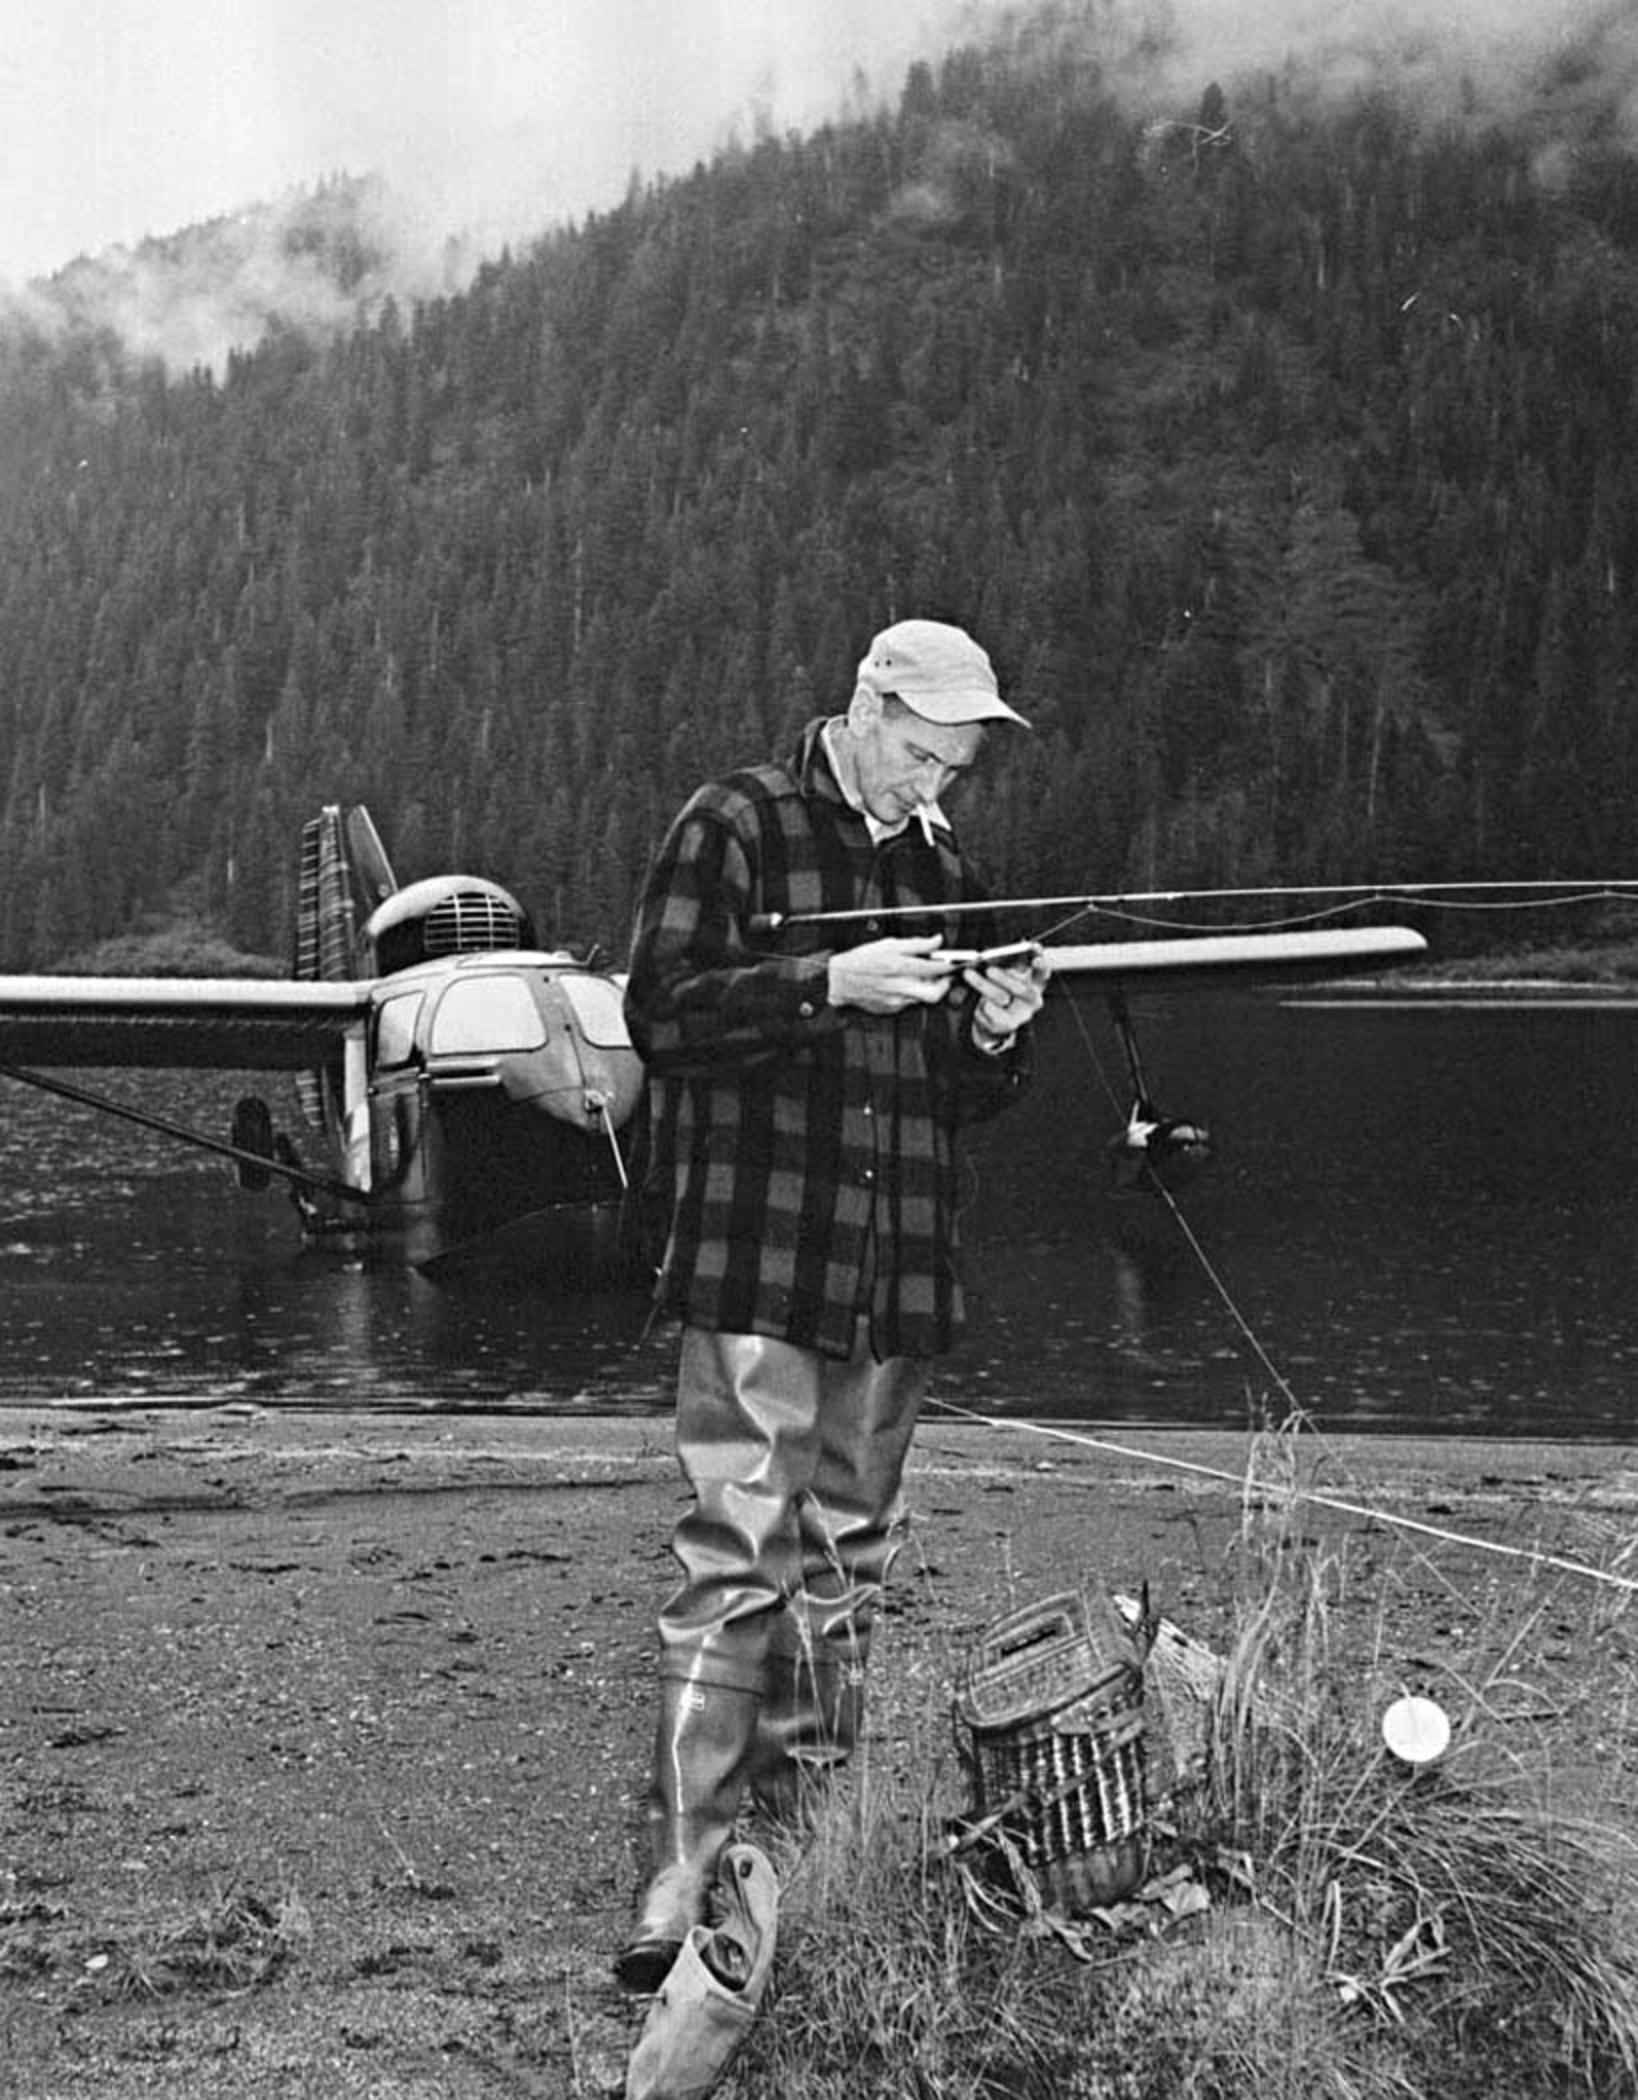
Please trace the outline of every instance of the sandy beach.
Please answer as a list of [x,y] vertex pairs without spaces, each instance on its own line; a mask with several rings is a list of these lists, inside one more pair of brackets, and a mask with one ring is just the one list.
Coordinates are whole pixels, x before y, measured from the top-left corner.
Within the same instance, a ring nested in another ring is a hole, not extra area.
[[[667,1542],[680,1495],[665,1421],[152,1407],[0,1410],[0,1551],[6,1630],[0,1737],[0,2084],[12,2100],[114,2100],[137,2095],[471,2100],[520,2092],[566,2100],[617,2090],[640,2016],[607,1979],[636,1874],[633,1840],[647,1753],[652,1612],[671,1578]],[[1504,1755],[1527,1754],[1584,1805],[1638,1785],[1638,1617],[1632,1593],[1520,1555],[1547,1555],[1638,1576],[1638,1449],[1599,1445],[1305,1437],[1304,1483],[1372,1515],[1302,1503],[1287,1519],[1290,1551],[1353,1534],[1336,1628],[1369,1686],[1427,1689]],[[1196,1639],[1223,1640],[1243,1547],[1245,1435],[1085,1428],[1080,1440],[943,1419],[934,1408],[921,1429],[908,1480],[915,1525],[895,1577],[874,1676],[870,1756],[892,1757],[910,1703],[947,1702],[951,1671],[989,1618],[1079,1581],[1138,1589]]]

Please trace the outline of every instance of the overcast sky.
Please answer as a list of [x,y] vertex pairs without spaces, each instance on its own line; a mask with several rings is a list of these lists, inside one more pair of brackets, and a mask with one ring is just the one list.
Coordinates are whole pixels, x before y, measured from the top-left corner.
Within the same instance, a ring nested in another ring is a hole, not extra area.
[[[683,172],[767,115],[781,132],[836,116],[857,74],[875,97],[895,98],[910,58],[944,51],[978,10],[957,0],[0,0],[0,284],[51,273],[74,258],[283,197],[335,173],[382,175],[412,205],[426,233],[521,239],[618,200],[634,168],[646,178]],[[1504,72],[1596,24],[1602,73],[1617,71],[1638,134],[1638,7],[1633,0],[1111,0],[1123,23],[1156,8],[1191,47],[1183,66],[1194,91],[1216,72],[1278,64],[1289,49],[1380,55],[1385,24],[1397,67],[1447,72],[1452,58]]]
[[768,110],[778,128],[806,128],[838,112],[856,70],[891,97],[917,48],[937,50],[946,0],[3,0],[0,47],[0,281],[47,274],[76,257],[279,197],[332,173],[381,173],[456,230],[480,223],[515,237],[618,200],[634,166],[647,176],[685,171]]

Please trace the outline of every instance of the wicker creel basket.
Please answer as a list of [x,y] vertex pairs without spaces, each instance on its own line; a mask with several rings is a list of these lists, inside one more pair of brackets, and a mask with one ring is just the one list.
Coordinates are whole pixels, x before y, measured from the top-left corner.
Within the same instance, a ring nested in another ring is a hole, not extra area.
[[984,1631],[965,1669],[955,1698],[955,1714],[980,1820],[988,1819],[1011,1844],[1049,1905],[1073,1914],[1116,1901],[1141,1882],[1146,1856],[1143,1682],[1138,1649],[1114,1607],[1070,1591],[1002,1616]]

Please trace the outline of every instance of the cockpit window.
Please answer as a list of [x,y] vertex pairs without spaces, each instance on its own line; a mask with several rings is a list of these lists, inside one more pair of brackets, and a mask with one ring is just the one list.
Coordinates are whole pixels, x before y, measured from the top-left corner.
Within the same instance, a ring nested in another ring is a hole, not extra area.
[[423,1002],[422,995],[418,992],[389,998],[379,1008],[376,1019],[376,1060],[378,1065],[385,1068],[402,1066],[413,1061],[415,1029]]
[[430,1048],[435,1055],[466,1055],[535,1050],[546,1044],[545,1024],[527,983],[515,975],[493,973],[458,980],[445,992],[434,1017]]
[[557,981],[569,1002],[582,1032],[589,1043],[600,1048],[630,1048],[630,1037],[624,1020],[621,983],[593,975],[566,975]]

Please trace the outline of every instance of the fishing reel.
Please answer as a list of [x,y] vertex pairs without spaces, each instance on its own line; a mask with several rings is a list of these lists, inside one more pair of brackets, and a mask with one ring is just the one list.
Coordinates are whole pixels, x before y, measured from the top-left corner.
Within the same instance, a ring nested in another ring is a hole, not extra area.
[[1149,1093],[1133,1026],[1124,996],[1117,991],[1110,995],[1111,1010],[1127,1063],[1133,1096],[1125,1128],[1105,1147],[1111,1166],[1111,1187],[1115,1193],[1167,1194],[1192,1184],[1211,1160],[1213,1148],[1209,1130],[1195,1118],[1166,1116],[1156,1108]]
[[1163,1116],[1142,1096],[1134,1101],[1125,1127],[1105,1148],[1111,1167],[1111,1186],[1115,1193],[1158,1193],[1184,1188],[1197,1179],[1213,1156],[1210,1132],[1195,1120]]

